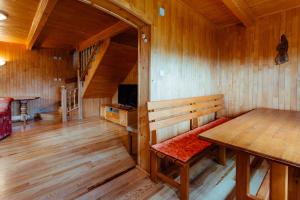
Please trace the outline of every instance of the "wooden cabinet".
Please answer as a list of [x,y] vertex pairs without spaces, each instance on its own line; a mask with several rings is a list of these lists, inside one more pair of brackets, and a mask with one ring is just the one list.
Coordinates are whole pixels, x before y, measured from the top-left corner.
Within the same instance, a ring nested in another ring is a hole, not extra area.
[[132,108],[127,108],[117,105],[106,105],[105,107],[104,105],[103,114],[105,119],[112,122],[116,123],[123,126],[127,126],[138,123],[137,122],[137,110]]

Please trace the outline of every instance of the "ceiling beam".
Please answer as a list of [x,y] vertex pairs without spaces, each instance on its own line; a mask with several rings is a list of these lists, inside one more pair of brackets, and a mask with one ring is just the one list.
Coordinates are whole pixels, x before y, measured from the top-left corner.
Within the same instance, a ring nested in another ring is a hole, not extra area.
[[95,44],[100,41],[107,39],[108,39],[121,33],[130,28],[130,25],[122,21],[120,21],[118,22],[104,30],[91,37],[84,41],[79,44],[78,47],[79,51],[81,51]]
[[246,2],[243,1],[245,0],[222,0],[222,1],[225,5],[246,27],[248,27],[252,26],[255,22],[255,18],[249,7]]
[[29,33],[27,39],[26,46],[28,50],[30,50],[34,47],[35,43],[37,40],[47,21],[58,0],[40,0],[40,2],[34,17]]

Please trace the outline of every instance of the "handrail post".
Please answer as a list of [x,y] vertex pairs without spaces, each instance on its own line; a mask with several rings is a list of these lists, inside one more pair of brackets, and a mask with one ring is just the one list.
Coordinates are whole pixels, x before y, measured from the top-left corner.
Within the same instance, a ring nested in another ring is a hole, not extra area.
[[83,120],[83,99],[82,94],[83,82],[81,81],[79,69],[78,72],[78,96],[77,94],[78,98],[78,114],[79,120]]
[[67,122],[67,112],[68,114],[67,107],[67,91],[65,86],[61,86],[61,99],[62,115],[62,120],[63,122]]

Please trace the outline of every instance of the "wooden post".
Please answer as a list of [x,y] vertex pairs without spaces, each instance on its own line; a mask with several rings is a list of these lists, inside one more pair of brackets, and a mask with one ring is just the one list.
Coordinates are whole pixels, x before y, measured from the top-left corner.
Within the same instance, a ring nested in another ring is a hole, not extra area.
[[[149,74],[151,55],[150,57],[151,49],[151,40],[150,42],[151,34],[151,26],[145,26],[139,29],[139,43],[138,47],[139,51],[138,58],[138,165],[143,169],[149,172],[150,170],[150,154],[149,147],[150,135],[148,125],[148,114],[146,105],[150,98],[149,88],[150,82],[150,78]],[[147,37],[147,41],[141,38],[144,33]]]
[[82,65],[81,67],[80,64],[80,54],[77,50],[75,53],[75,63],[77,64],[75,64],[77,68],[77,77],[78,93],[78,114],[79,120],[83,120],[83,103],[82,92],[83,82],[81,81],[81,77],[80,70],[83,71]]
[[222,166],[226,166],[226,148],[222,146],[218,146],[218,160],[219,164],[224,165]]
[[288,166],[280,164],[275,162],[271,162],[271,168],[270,173],[271,177],[270,182],[270,200],[288,200]]
[[157,131],[155,130],[153,131],[151,131],[151,138],[150,145],[154,145],[157,144]]
[[244,200],[248,199],[249,190],[250,170],[250,158],[249,154],[243,152],[237,151],[236,156],[236,199],[239,200]]
[[73,109],[75,109],[77,105],[76,96],[77,90],[76,87],[73,91]]
[[180,199],[183,200],[188,200],[189,198],[189,164],[186,164],[180,167]]
[[288,172],[289,176],[288,181],[288,200],[300,200],[300,169],[298,168],[289,166]]
[[63,122],[67,122],[67,91],[65,86],[61,86],[61,99],[62,115],[62,120]]
[[150,165],[151,165],[150,169],[151,167],[150,172],[150,177],[152,181],[156,183],[158,182],[157,173],[160,168],[160,160],[155,153],[156,152],[151,151],[151,160]]
[[72,108],[72,90],[67,90],[67,110],[69,113]]
[[79,120],[83,120],[83,100],[82,93],[83,83],[78,76],[78,82],[79,80],[78,85],[78,108]]

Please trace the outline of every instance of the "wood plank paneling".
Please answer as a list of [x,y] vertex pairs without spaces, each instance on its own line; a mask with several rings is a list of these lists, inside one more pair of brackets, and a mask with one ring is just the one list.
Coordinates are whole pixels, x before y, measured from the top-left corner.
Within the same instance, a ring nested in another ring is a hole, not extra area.
[[64,0],[58,2],[52,13],[49,17],[46,25],[40,35],[37,41],[37,45],[46,48],[59,48],[74,49],[80,42],[84,41],[98,33],[104,30],[118,22],[119,20],[110,15],[107,14],[98,9],[94,8],[87,4],[81,2],[77,0]]
[[[242,8],[248,17],[251,12],[253,16],[251,18],[264,16],[280,12],[300,6],[300,0],[275,0],[277,1],[271,0],[242,0],[235,1],[227,8],[225,4],[228,6],[228,0],[222,2],[221,0],[182,0],[192,8],[201,14],[212,22],[222,27],[240,23],[245,21],[243,14],[241,19],[241,14],[235,15],[240,12]],[[232,9],[232,6],[238,6],[238,9]],[[252,18],[249,23],[252,24]],[[248,19],[246,23],[247,24]]]
[[91,98],[87,99],[83,99],[83,114],[84,118],[95,117],[100,117],[101,107],[101,105],[110,104],[112,103],[112,99],[110,98]]
[[[276,14],[259,19],[254,27],[248,29],[238,26],[223,29],[219,31],[218,43],[219,47],[219,63],[217,69],[217,76],[219,92],[225,94],[226,115],[236,115],[254,108],[261,107],[289,110],[300,110],[300,65],[299,58],[300,42],[299,38],[300,30],[300,8],[295,9]],[[281,34],[286,34],[289,41],[289,62],[282,65],[275,65],[275,58],[277,54],[276,48],[280,40]]]
[[[65,83],[63,79],[75,77],[76,73],[72,66],[72,56],[67,52],[59,50],[43,50],[27,51],[25,46],[21,45],[0,42],[0,57],[7,59],[7,64],[0,68],[0,96],[38,96],[42,98],[29,104],[29,112],[32,113],[56,109],[60,100],[60,86]],[[62,61],[57,61],[52,58],[55,56],[62,56]],[[62,78],[62,82],[53,81],[57,76]]]
[[26,42],[29,31],[38,6],[40,1],[38,0],[15,1],[0,0],[0,5],[1,11],[3,11],[8,14],[8,19],[0,22],[0,41],[10,42],[17,43],[25,44]]
[[[197,96],[215,94],[215,81],[213,81],[214,71],[214,67],[217,63],[216,38],[216,27],[209,22],[190,7],[181,1],[165,0],[154,0],[150,1],[146,0],[110,0],[135,15],[145,20],[145,22],[151,24],[151,38],[149,42],[151,43],[151,68],[147,69],[143,64],[139,67],[139,83],[145,84],[148,82],[143,75],[145,71],[150,71],[150,97],[148,98],[149,91],[145,90],[140,90],[141,98],[145,103],[147,98],[149,100],[156,100],[180,98]],[[142,122],[142,129],[141,127],[139,147],[140,157],[139,165],[144,169],[149,169],[149,135],[147,131],[147,127],[146,106],[142,104],[140,109],[142,113],[139,118]],[[158,134],[159,140],[174,136],[178,133],[189,129],[189,122],[170,128]],[[165,17],[159,16],[159,7],[165,8]]]
[[300,5],[300,1],[298,0],[275,0],[277,1],[269,0],[244,0],[249,6],[251,10],[255,13],[256,16],[263,16],[274,13],[297,7],[299,7]]
[[217,25],[222,25],[220,26],[236,24],[240,23],[239,19],[227,8],[221,0],[208,0],[210,1],[204,0],[183,0],[183,1],[194,9],[212,22],[216,24]]
[[[215,94],[215,83],[213,80],[213,71],[217,57],[215,49],[216,42],[215,33],[215,27],[185,4],[180,1],[156,1],[153,16],[154,19],[152,31],[151,72],[151,86],[150,97],[151,101],[182,98]],[[183,123],[158,132],[158,142],[174,136],[190,129],[189,121]],[[158,16],[158,12],[159,7],[164,7],[167,14],[163,17]]]

